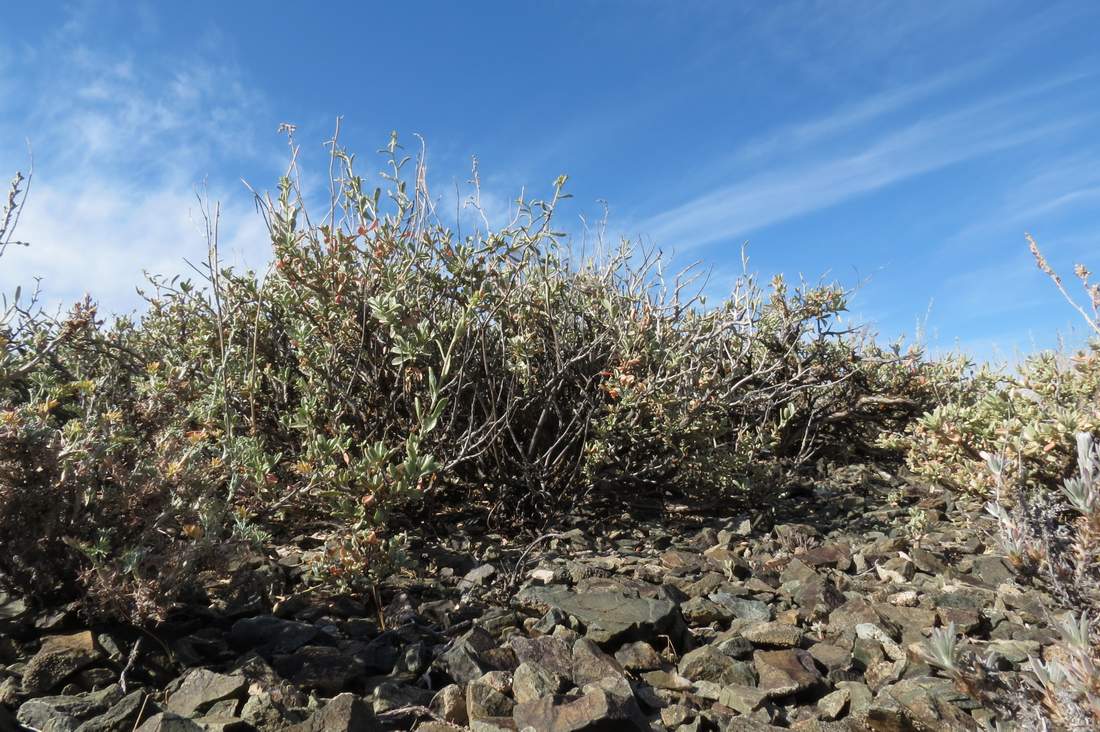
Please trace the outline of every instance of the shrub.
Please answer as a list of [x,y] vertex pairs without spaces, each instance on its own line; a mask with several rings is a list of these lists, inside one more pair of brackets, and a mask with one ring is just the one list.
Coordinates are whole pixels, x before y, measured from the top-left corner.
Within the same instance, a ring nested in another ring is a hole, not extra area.
[[550,522],[583,504],[661,503],[673,495],[701,505],[730,504],[742,496],[767,501],[812,460],[882,456],[882,435],[898,435],[949,388],[959,366],[925,362],[918,349],[879,348],[869,333],[843,323],[848,293],[834,285],[789,285],[779,277],[768,288],[746,273],[719,306],[707,305],[689,273],[665,280],[660,256],[623,243],[581,260],[553,224],[566,179],[556,180],[549,200],[518,200],[514,218],[498,230],[459,235],[435,217],[421,157],[412,163],[394,139],[383,152],[387,167],[373,190],[355,170],[355,159],[332,141],[332,200],[320,219],[307,213],[294,159],[273,195],[256,196],[271,238],[272,265],[263,275],[229,269],[218,259],[218,209],[205,207],[209,256],[198,281],[152,276],[144,294],[148,307],[137,317],[103,323],[90,300],[55,320],[32,304],[10,308],[4,319],[0,369],[0,538],[10,550],[0,557],[0,579],[44,601],[84,593],[93,609],[138,620],[160,613],[189,588],[200,570],[216,568],[238,542],[260,544],[320,529],[329,537],[314,579],[346,585],[385,575],[399,559],[402,531],[419,508],[481,505],[490,519],[518,527]]
[[[994,490],[994,475],[986,470],[983,453],[993,454],[1010,463],[1018,462],[1021,477],[1027,485],[1040,490],[1054,490],[1074,471],[1077,433],[1100,431],[1100,341],[1091,342],[1073,356],[1049,350],[1028,356],[1014,374],[1005,374],[985,366],[961,380],[945,401],[913,423],[908,438],[896,443],[907,450],[907,461],[916,474],[966,492],[988,495]],[[1082,264],[1074,268],[1089,299],[1092,314],[1074,300],[1055,271],[1050,266],[1030,234],[1026,240],[1040,270],[1049,276],[1063,295],[1083,317],[1092,332],[1100,336],[1097,311],[1100,306],[1100,285],[1089,282],[1091,274]]]
[[[1100,612],[1100,450],[1093,435],[1100,431],[1100,341],[1094,341],[1072,358],[1051,351],[1029,356],[1013,376],[982,369],[961,382],[949,401],[917,420],[901,442],[907,446],[907,460],[916,473],[988,499],[986,509],[997,521],[999,545],[1014,567],[1030,580],[1047,588],[1068,611],[1059,621],[1063,639],[1045,651],[1044,659],[1030,659],[1030,688],[1008,690],[997,685],[997,672],[979,659],[958,660],[937,635],[930,653],[937,666],[944,669],[975,697],[990,700],[1007,718],[1070,729],[1094,729],[1100,722],[1100,644],[1098,640]],[[1074,269],[1089,299],[1092,313],[1075,302],[1030,235],[1026,239],[1039,267],[1099,336],[1100,291],[1081,264]]]

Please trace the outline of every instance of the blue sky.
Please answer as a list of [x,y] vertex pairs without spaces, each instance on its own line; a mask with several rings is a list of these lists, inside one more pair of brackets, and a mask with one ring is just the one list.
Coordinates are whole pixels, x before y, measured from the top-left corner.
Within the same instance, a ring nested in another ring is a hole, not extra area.
[[499,219],[518,192],[547,193],[555,176],[567,172],[574,197],[561,212],[567,229],[577,232],[609,208],[609,230],[661,247],[680,264],[698,260],[713,269],[710,290],[718,295],[738,273],[740,245],[747,241],[754,270],[860,285],[852,312],[891,339],[924,324],[926,342],[995,358],[1084,337],[1075,315],[1031,263],[1022,234],[1030,230],[1065,275],[1076,260],[1100,269],[1100,9],[1096,2],[639,2],[328,3],[324,10],[281,2],[110,3],[18,3],[6,9],[0,40],[0,173],[25,168],[30,138],[37,171],[19,235],[33,246],[10,251],[0,263],[0,292],[39,275],[51,301],[68,301],[88,291],[112,311],[133,309],[142,269],[173,274],[204,255],[193,192],[202,180],[223,206],[222,244],[236,260],[262,266],[267,243],[241,179],[269,189],[286,164],[286,144],[275,127],[294,122],[308,173],[323,173],[325,140],[342,114],[344,142],[367,160],[395,128],[411,144],[415,132],[427,139],[432,188],[444,204],[469,176],[470,156],[479,157],[486,208]]

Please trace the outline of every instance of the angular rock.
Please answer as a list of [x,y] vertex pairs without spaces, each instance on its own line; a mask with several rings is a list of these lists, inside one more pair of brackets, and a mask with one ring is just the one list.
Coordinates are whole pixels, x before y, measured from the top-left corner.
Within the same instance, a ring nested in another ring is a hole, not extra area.
[[945,626],[954,623],[959,633],[965,634],[971,634],[983,624],[984,618],[980,611],[976,609],[959,607],[939,607],[935,612],[940,625]]
[[227,699],[243,699],[247,686],[247,681],[241,676],[224,675],[205,669],[194,669],[187,674],[176,689],[168,696],[166,707],[168,711],[184,717],[191,717],[203,713],[216,702]]
[[106,711],[84,722],[76,728],[76,732],[128,732],[134,728],[139,721],[139,715],[151,716],[161,710],[152,700],[147,701],[145,692],[141,690],[136,690],[121,698]]
[[602,646],[612,648],[633,640],[652,640],[661,635],[668,635],[679,649],[686,641],[686,627],[675,603],[669,600],[644,597],[627,597],[611,592],[575,593],[559,587],[528,587],[517,594],[517,601],[528,606],[556,608],[578,620],[584,627],[586,636]]
[[868,623],[862,623],[855,626],[856,637],[860,639],[877,641],[881,646],[886,656],[894,661],[904,659],[906,655],[904,650],[882,629],[876,625]]
[[446,722],[457,725],[466,726],[468,718],[465,695],[461,687],[456,684],[451,684],[446,686],[437,693],[430,705],[430,709],[440,715]]
[[762,646],[784,648],[794,648],[801,644],[803,637],[802,631],[798,627],[777,622],[756,624],[742,629],[741,634],[744,638],[757,646]]
[[863,597],[849,600],[829,614],[829,634],[833,636],[854,636],[855,626],[861,623],[871,623],[884,628],[892,635],[896,634],[898,629],[889,621],[883,618],[871,603]]
[[68,635],[57,635],[47,637],[36,654],[30,659],[23,673],[22,685],[25,690],[32,693],[50,691],[68,676],[100,659],[104,654],[96,644],[93,635],[89,630]]
[[967,698],[956,690],[949,680],[930,677],[911,678],[893,685],[885,687],[875,698],[866,711],[864,724],[866,728],[875,732],[892,732],[896,730],[974,730],[977,726],[973,718],[954,704]]
[[633,643],[627,644],[615,652],[615,658],[627,671],[648,671],[662,668],[662,659],[648,642],[638,641]]
[[922,641],[925,636],[924,630],[933,628],[936,624],[936,615],[935,611],[918,607],[897,606],[892,604],[876,604],[875,607],[879,614],[901,630],[901,643],[906,644]]
[[197,722],[170,712],[160,712],[149,718],[138,727],[134,732],[205,732],[202,726]]
[[836,543],[812,547],[799,556],[801,561],[812,567],[832,567],[845,572],[850,568],[852,562],[850,545],[843,543]]
[[255,690],[247,699],[241,709],[240,714],[241,719],[258,729],[283,729],[291,724],[303,721],[307,715],[300,710],[291,711],[283,701],[275,697],[272,693],[262,690]]
[[387,681],[379,684],[373,690],[370,700],[372,711],[377,715],[402,707],[419,706],[427,707],[435,697],[435,692],[430,690],[393,681]]
[[681,675],[693,681],[708,681],[723,685],[732,685],[753,686],[756,680],[751,667],[746,663],[734,659],[711,646],[707,644],[682,656],[677,669]]
[[769,697],[768,692],[751,686],[735,685],[727,685],[721,689],[718,699],[719,703],[744,715],[749,715],[761,707]]
[[895,661],[882,661],[875,664],[866,670],[864,674],[864,680],[873,692],[877,692],[888,685],[896,682],[902,677],[909,663],[905,657]]
[[365,670],[365,664],[358,659],[335,648],[327,646],[304,646],[292,654],[274,657],[273,666],[277,672],[292,683],[328,694],[338,694],[344,690],[354,678],[363,674]]
[[671,672],[660,670],[643,673],[642,678],[644,682],[655,688],[678,692],[691,690],[693,686],[692,682],[679,674],[675,672]]
[[468,590],[477,587],[483,587],[490,583],[492,579],[497,573],[496,568],[490,564],[485,564],[471,570],[465,574],[458,584],[459,590]]
[[711,645],[724,654],[737,659],[747,659],[751,657],[754,648],[751,642],[746,639],[739,633],[721,634]]
[[[386,631],[373,639],[364,646],[355,646],[353,654],[356,660],[362,664],[364,673],[373,674],[387,674],[393,671],[398,662],[402,652],[403,639],[394,631]],[[415,645],[404,646],[404,650],[413,653],[413,666],[418,662],[416,654],[422,649]]]
[[751,568],[740,556],[728,547],[717,545],[705,551],[704,555],[709,561],[711,565],[722,572],[725,576],[737,579],[745,579],[751,576]]
[[834,609],[844,604],[845,598],[835,586],[820,576],[800,582],[799,586],[792,594],[793,601],[803,611],[798,614],[803,617],[826,616]]
[[914,547],[907,552],[914,564],[917,570],[929,574],[940,574],[944,572],[946,568],[941,557],[928,550]]
[[769,698],[781,698],[813,688],[824,680],[817,670],[809,653],[802,650],[789,649],[774,651],[755,651],[754,662],[759,679],[758,688],[765,692]]
[[572,655],[572,680],[579,687],[608,678],[625,678],[625,672],[622,666],[613,658],[602,651],[596,643],[586,638],[579,638],[574,645]]
[[865,715],[873,700],[874,696],[870,689],[863,683],[856,681],[841,681],[836,683],[837,690],[846,690],[849,695],[848,715],[854,719],[862,719]]
[[713,602],[703,597],[694,597],[681,604],[680,609],[686,621],[692,626],[708,625],[723,620],[728,620],[731,616],[728,610],[721,608]]
[[212,714],[200,717],[193,720],[206,732],[254,732],[252,725],[237,717]]
[[852,653],[852,657],[857,669],[868,670],[885,659],[885,653],[881,645],[878,641],[868,638],[856,638],[853,644]]
[[286,732],[381,732],[382,728],[366,701],[359,696],[349,693],[342,693],[329,700],[321,709],[313,713],[306,721],[288,728]]
[[1012,581],[1014,577],[1013,573],[1001,557],[986,555],[973,558],[971,574],[987,587],[996,588],[1003,583]]
[[915,568],[914,564],[909,560],[899,556],[891,558],[875,567],[877,575],[881,581],[903,585],[910,581],[914,576]]
[[512,693],[516,703],[523,703],[533,701],[544,696],[557,694],[565,691],[568,684],[568,678],[552,672],[543,667],[527,663],[522,663],[513,674]]
[[828,670],[844,670],[850,667],[851,661],[851,652],[838,646],[827,643],[817,643],[809,647],[808,651],[814,659]]
[[518,635],[512,637],[509,642],[511,647],[515,654],[517,661],[538,666],[558,675],[571,678],[572,670],[572,651],[570,645],[560,638],[551,637],[528,638]]
[[488,632],[481,628],[475,627],[457,639],[453,645],[439,657],[438,661],[440,666],[454,682],[464,685],[491,669],[488,664],[482,659],[482,655],[496,646],[496,642]]
[[678,550],[670,550],[663,553],[660,558],[661,564],[672,572],[681,575],[699,571],[701,567],[702,563],[698,555],[689,552]]
[[535,701],[516,705],[513,711],[513,718],[519,730],[531,729],[540,732],[595,732],[599,730],[644,730],[649,729],[634,698],[625,699],[614,696],[601,689],[593,689],[574,701],[567,701],[559,698],[548,696]]
[[709,599],[728,613],[728,617],[751,621],[766,622],[772,620],[772,610],[768,605],[757,600],[753,600],[736,597],[726,592],[715,592],[710,595]]
[[230,629],[229,640],[237,649],[257,649],[265,655],[290,653],[309,643],[319,635],[319,629],[311,624],[282,619],[272,614],[239,619]]
[[660,715],[661,723],[668,729],[677,729],[684,725],[696,716],[697,712],[689,707],[681,704],[673,704],[663,707],[660,711]]
[[20,724],[46,732],[69,732],[76,729],[83,721],[105,712],[123,697],[119,685],[113,685],[103,690],[70,696],[64,695],[34,698],[23,703],[17,711],[16,718]]
[[511,676],[502,671],[492,671],[469,683],[466,690],[466,711],[470,721],[488,720],[494,718],[511,716],[514,703],[507,695],[511,685]]
[[821,576],[811,567],[796,557],[790,560],[786,567],[780,575],[780,582],[785,584],[795,581],[799,581],[804,582],[812,580],[820,580]]

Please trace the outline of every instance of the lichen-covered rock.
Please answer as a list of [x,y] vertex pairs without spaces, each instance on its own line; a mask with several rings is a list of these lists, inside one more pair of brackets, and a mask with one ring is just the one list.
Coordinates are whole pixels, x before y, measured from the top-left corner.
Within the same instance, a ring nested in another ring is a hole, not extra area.
[[243,700],[248,683],[242,676],[220,674],[206,669],[194,669],[183,678],[176,689],[169,694],[166,705],[167,710],[184,717],[191,717],[203,713],[215,703],[226,699]]
[[616,729],[629,730],[647,730],[648,726],[634,699],[618,697],[601,689],[593,689],[576,700],[570,701],[549,696],[528,703],[515,705],[512,716],[518,730],[536,730],[540,732],[578,732]]
[[754,663],[759,679],[758,687],[767,694],[769,698],[780,698],[804,691],[821,683],[823,679],[813,662],[812,656],[806,651],[794,649],[772,651],[755,651],[754,656]]
[[123,695],[119,685],[113,685],[100,691],[74,695],[62,695],[36,698],[28,700],[19,707],[16,717],[20,724],[45,732],[69,732],[78,728],[82,722],[106,711],[121,699]]
[[576,618],[585,627],[585,636],[606,648],[613,649],[626,642],[637,640],[654,640],[660,635],[666,635],[678,646],[686,641],[686,628],[677,605],[670,600],[646,597],[625,597],[614,592],[589,592],[577,593],[560,587],[529,587],[519,593],[516,600],[525,605],[547,609],[554,608]]
[[89,630],[72,634],[48,636],[43,642],[39,650],[29,661],[23,673],[22,685],[25,690],[32,693],[48,691],[54,688],[68,676],[100,659],[104,654],[96,643],[93,635]]

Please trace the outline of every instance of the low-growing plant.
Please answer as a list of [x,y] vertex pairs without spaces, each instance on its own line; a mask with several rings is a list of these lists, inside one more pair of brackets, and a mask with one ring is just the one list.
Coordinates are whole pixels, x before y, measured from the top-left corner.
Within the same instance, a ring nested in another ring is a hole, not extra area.
[[1086,614],[1076,615],[1069,612],[1060,621],[1061,640],[1045,662],[1035,657],[1029,659],[1033,687],[1039,694],[1045,711],[1056,725],[1069,730],[1092,730],[1100,725],[1100,648],[1095,619]]
[[957,654],[957,631],[954,623],[950,623],[945,627],[933,629],[929,638],[922,649],[925,660],[930,664],[941,670],[950,674],[955,674],[959,672]]
[[[1100,429],[1100,342],[1094,341],[1072,359],[1050,351],[1029,356],[1013,376],[982,370],[960,384],[952,400],[916,421],[907,438],[909,464],[920,474],[989,499],[985,507],[996,522],[999,547],[1021,575],[1049,590],[1068,611],[1059,621],[1063,639],[1029,662],[1028,687],[1008,693],[995,693],[996,672],[991,663],[959,662],[942,637],[935,637],[929,661],[949,671],[962,688],[978,698],[998,698],[1002,714],[1046,728],[1093,730],[1100,724],[1100,661],[1097,620],[1100,615],[1100,449],[1093,435]],[[1089,298],[1090,311],[1075,302],[1030,235],[1026,239],[1040,269],[1047,274],[1097,335],[1100,292],[1083,265],[1074,268]]]
[[958,365],[926,361],[919,349],[879,348],[870,333],[845,323],[848,292],[835,285],[759,281],[746,271],[719,305],[707,304],[690,272],[665,278],[660,255],[622,242],[579,256],[556,226],[555,211],[567,194],[560,176],[546,200],[518,199],[511,220],[461,235],[437,218],[422,156],[406,156],[395,136],[381,153],[386,164],[373,187],[357,171],[357,159],[331,140],[330,197],[319,218],[306,206],[292,137],[291,162],[274,193],[255,196],[271,241],[271,266],[262,274],[228,268],[218,255],[218,209],[203,203],[208,254],[195,279],[150,275],[142,313],[105,322],[90,299],[59,319],[48,316],[33,300],[9,306],[0,330],[0,580],[41,601],[84,595],[93,609],[138,620],[161,613],[237,548],[313,534],[325,537],[312,579],[352,588],[391,572],[400,560],[404,531],[418,514],[479,506],[486,521],[518,530],[552,521],[582,505],[614,508],[640,503],[659,508],[672,497],[699,506],[732,506],[739,498],[767,501],[817,458],[837,460],[892,456],[880,446],[952,389]]

